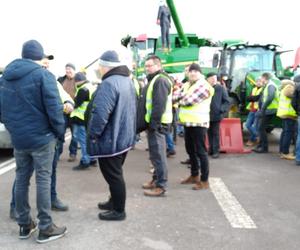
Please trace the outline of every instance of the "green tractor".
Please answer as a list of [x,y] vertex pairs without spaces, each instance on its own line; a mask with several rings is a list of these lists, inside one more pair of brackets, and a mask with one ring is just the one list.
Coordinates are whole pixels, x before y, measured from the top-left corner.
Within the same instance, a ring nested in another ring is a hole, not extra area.
[[[231,117],[240,117],[243,122],[246,118],[247,114],[246,108],[247,104],[246,97],[250,95],[255,82],[258,76],[265,72],[269,72],[273,73],[275,82],[279,85],[281,79],[287,79],[292,77],[291,72],[283,68],[282,61],[280,57],[285,51],[279,51],[279,46],[272,44],[263,45],[257,44],[251,45],[241,40],[227,40],[218,42],[214,42],[210,39],[206,38],[200,38],[194,34],[184,34],[173,0],[166,0],[167,4],[170,10],[173,22],[176,26],[177,34],[170,34],[171,51],[162,51],[161,38],[148,38],[145,34],[135,38],[128,36],[122,40],[122,44],[127,47],[130,47],[133,53],[136,64],[136,73],[137,77],[144,77],[144,60],[149,54],[154,54],[160,57],[165,71],[172,74],[182,73],[185,66],[194,62],[199,63],[204,74],[211,72],[216,72],[221,80],[227,86],[232,102]],[[281,121],[277,118],[274,122],[275,126],[280,126]]]
[[[250,95],[256,80],[262,73],[269,72],[273,74],[273,81],[280,87],[280,80],[284,79],[288,79],[292,76],[289,71],[286,71],[283,67],[280,55],[287,51],[279,51],[279,46],[272,44],[262,45],[256,44],[250,45],[246,43],[233,44],[229,45],[226,42],[221,52],[221,56],[218,65],[218,74],[223,82],[226,86],[229,92],[232,102],[231,116],[236,117],[240,117],[243,121],[246,119],[247,113],[246,107],[248,103],[246,97]],[[274,126],[281,126],[281,122],[279,118],[276,118],[273,122]]]
[[[204,72],[213,71],[217,72],[217,65],[215,63],[213,56],[220,52],[222,45],[214,42],[210,39],[206,38],[200,38],[195,34],[187,34],[183,32],[183,29],[178,16],[173,0],[166,0],[167,4],[170,10],[173,22],[177,30],[177,34],[170,34],[170,39],[171,51],[166,51],[162,50],[161,38],[148,38],[147,35],[143,34],[135,38],[128,36],[122,39],[121,43],[126,47],[129,47],[132,51],[134,56],[134,60],[136,64],[136,75],[139,76],[143,75],[144,71],[144,61],[147,56],[151,54],[155,54],[161,58],[163,65],[165,71],[169,73],[183,73],[185,66],[194,62],[199,62],[203,68]],[[204,60],[199,61],[200,57]]]

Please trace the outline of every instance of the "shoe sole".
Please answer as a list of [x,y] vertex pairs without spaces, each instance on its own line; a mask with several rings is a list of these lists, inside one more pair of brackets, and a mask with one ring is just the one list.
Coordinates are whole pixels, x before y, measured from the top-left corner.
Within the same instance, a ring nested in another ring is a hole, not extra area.
[[78,171],[90,169],[90,166],[86,167],[80,168],[74,168],[71,170],[75,171]]
[[56,207],[51,207],[51,210],[54,211],[61,212],[65,212],[69,210],[69,208],[64,209],[54,208]]
[[205,190],[210,189],[209,185],[208,187],[194,187],[196,186],[192,187],[192,190],[198,191],[199,190]]
[[295,158],[290,158],[284,157],[280,157],[281,159],[288,160],[295,160]]
[[36,242],[41,244],[44,243],[45,243],[56,240],[60,238],[61,238],[67,234],[67,229],[63,234],[54,236],[48,238],[43,240],[39,240],[37,237]]
[[126,216],[124,217],[119,218],[115,219],[109,219],[98,216],[99,219],[105,221],[122,221],[126,219]]
[[155,185],[153,186],[143,186],[142,184],[142,189],[146,190],[150,190],[156,187]]
[[155,197],[153,198],[158,197],[165,197],[167,193],[166,190],[164,193],[157,195],[151,195],[144,193],[144,196],[149,197]]
[[36,226],[35,228],[31,229],[31,230],[28,235],[24,236],[19,236],[19,240],[20,238],[21,240],[30,238],[32,234],[36,231],[37,231],[38,227]]

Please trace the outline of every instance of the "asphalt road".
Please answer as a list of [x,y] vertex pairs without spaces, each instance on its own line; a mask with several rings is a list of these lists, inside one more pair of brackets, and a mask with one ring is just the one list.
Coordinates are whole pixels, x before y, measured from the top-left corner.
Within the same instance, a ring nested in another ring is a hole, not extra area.
[[[183,146],[183,141],[179,139],[176,157],[169,159],[169,187],[166,197],[154,198],[144,197],[141,184],[146,181],[150,180],[148,154],[145,150],[146,146],[145,140],[137,145],[136,149],[130,152],[125,163],[124,169],[127,186],[127,219],[122,222],[106,222],[98,220],[98,213],[97,202],[106,200],[108,195],[108,188],[97,167],[88,170],[79,172],[71,170],[74,164],[67,162],[66,152],[59,163],[58,178],[58,185],[59,197],[71,207],[69,212],[53,212],[53,220],[58,225],[66,225],[69,233],[62,239],[41,245],[35,242],[36,234],[28,240],[18,240],[18,225],[8,217],[11,192],[11,187],[14,177],[13,170],[0,175],[0,249],[61,249],[154,250],[173,250],[224,249],[300,249],[300,194],[300,168],[292,161],[281,160],[277,154],[278,134],[270,135],[272,145],[270,154],[222,154],[219,159],[210,159],[210,175],[211,189],[204,191],[192,191],[191,186],[179,185],[180,179],[189,175],[189,170],[178,162],[186,157]],[[32,177],[31,192],[30,197],[33,216],[36,216],[35,195],[35,183]]]

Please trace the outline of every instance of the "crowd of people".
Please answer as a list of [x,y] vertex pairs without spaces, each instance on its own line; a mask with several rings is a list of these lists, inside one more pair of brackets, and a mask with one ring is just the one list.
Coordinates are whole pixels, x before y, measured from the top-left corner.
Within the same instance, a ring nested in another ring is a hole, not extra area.
[[[296,150],[300,148],[299,128],[297,118],[299,115],[299,90],[300,76],[295,76],[293,80],[282,80],[280,87],[275,83],[273,77],[270,73],[263,73],[260,77],[256,79],[255,86],[253,87],[251,95],[247,98],[249,102],[247,108],[249,111],[246,122],[246,127],[250,134],[249,139],[246,143],[246,146],[254,147],[252,150],[257,153],[269,153],[269,146],[267,133],[268,127],[277,117],[281,119],[282,127],[282,131],[280,136],[279,153],[281,159],[292,160],[296,160],[296,164],[299,165],[300,153]],[[290,147],[293,141],[295,145],[294,150],[290,153]]]
[[[105,211],[98,214],[99,220],[125,220],[126,186],[123,174],[123,166],[128,153],[139,139],[139,133],[145,131],[148,143],[149,158],[153,167],[152,179],[142,184],[145,196],[161,197],[166,195],[168,180],[168,164],[167,157],[175,156],[174,140],[177,133],[183,136],[188,159],[184,163],[190,164],[190,174],[179,182],[184,185],[192,184],[192,190],[202,190],[209,189],[209,154],[214,158],[219,158],[220,150],[220,124],[223,118],[227,116],[230,108],[230,100],[226,88],[218,82],[217,73],[211,72],[205,76],[197,62],[186,66],[184,80],[180,82],[164,72],[160,58],[151,54],[145,61],[146,83],[142,87],[116,50],[105,51],[98,59],[98,69],[102,82],[96,85],[89,82],[85,73],[77,72],[74,64],[68,62],[65,67],[65,76],[56,79],[49,69],[50,61],[55,58],[51,55],[46,55],[41,44],[35,40],[29,40],[22,45],[22,59],[17,59],[8,64],[0,80],[0,119],[5,125],[11,135],[16,163],[16,174],[12,189],[10,217],[16,219],[20,228],[19,239],[27,239],[39,228],[38,243],[44,243],[64,236],[68,229],[64,226],[56,226],[52,221],[51,210],[68,211],[69,206],[59,199],[56,188],[56,178],[58,161],[62,153],[66,129],[70,127],[72,136],[69,146],[69,162],[75,162],[77,158],[77,149],[81,150],[80,163],[72,168],[76,171],[81,171],[98,165],[103,176],[108,185],[110,194],[108,200],[97,204],[99,209]],[[257,79],[251,94],[248,98],[248,114],[246,125],[250,135],[246,145],[255,147],[253,151],[259,153],[268,153],[267,126],[276,115],[281,118],[283,127],[280,139],[280,157],[286,159],[296,159],[296,163],[300,166],[300,133],[295,137],[300,114],[300,83],[300,77],[295,77],[293,81],[284,79],[280,88],[273,82],[271,73],[264,73]],[[28,196],[30,179],[35,171],[37,194],[38,225],[31,216]],[[294,138],[296,145],[295,156],[288,151]],[[208,148],[205,144],[208,137]]]

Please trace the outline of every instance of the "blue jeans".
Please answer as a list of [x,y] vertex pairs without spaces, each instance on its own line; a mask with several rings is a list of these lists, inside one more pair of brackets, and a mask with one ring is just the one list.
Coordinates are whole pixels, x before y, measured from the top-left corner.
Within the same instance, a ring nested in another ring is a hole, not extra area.
[[257,123],[256,112],[249,112],[248,116],[247,117],[246,123],[246,127],[250,134],[250,141],[254,142],[255,141],[257,140],[257,131],[258,125]]
[[84,125],[73,124],[73,131],[74,139],[80,144],[81,150],[81,160],[80,162],[85,165],[91,164],[90,163],[90,157],[87,152],[86,137],[86,130]]
[[51,202],[52,202],[56,201],[57,197],[56,186],[56,171],[60,155],[62,152],[60,151],[63,146],[63,142],[58,140],[56,145],[55,148],[54,158],[52,163],[52,167],[51,184]]
[[296,143],[296,163],[299,164],[300,164],[300,117],[299,115],[297,119],[298,125],[298,129],[297,129],[298,131]]
[[[69,147],[69,155],[77,155],[77,142],[74,138],[74,134],[73,127],[71,124],[70,116],[65,114],[64,113],[65,125],[65,132],[67,128],[70,127],[72,136],[71,139]],[[61,144],[59,149],[60,155],[63,151],[63,144]]]
[[169,133],[165,135],[166,142],[167,146],[167,151],[173,152],[174,150],[175,152],[175,145],[174,147],[173,137],[172,133]]
[[282,130],[280,138],[280,145],[279,152],[283,153],[284,154],[288,154],[290,145],[295,134],[296,124],[296,120],[290,119],[282,119]]
[[[51,185],[51,202],[52,202],[56,201],[57,197],[56,186],[56,171],[59,158],[60,154],[61,154],[60,149],[61,148],[60,146],[64,143],[61,141],[57,141],[57,143],[55,147],[54,159],[53,160],[52,166]],[[10,205],[11,209],[15,209],[16,208],[15,201],[15,189],[16,181],[14,181],[12,189],[12,197]]]
[[39,222],[38,226],[40,230],[46,230],[52,223],[52,219],[50,214],[51,204],[50,191],[52,168],[56,139],[37,149],[14,150],[14,154],[16,161],[16,180],[15,191],[16,211],[18,215],[18,225],[28,225],[31,220],[29,200],[28,201],[30,180],[30,179],[35,169],[36,185],[36,193],[38,216]]
[[176,121],[177,125],[176,132],[178,135],[181,134],[183,135],[184,133],[184,126],[178,123],[179,117],[179,111],[177,108],[176,113]]
[[71,141],[69,147],[69,154],[72,155],[77,155],[77,147],[78,145],[76,139],[74,137],[74,132],[72,132],[72,136]]

